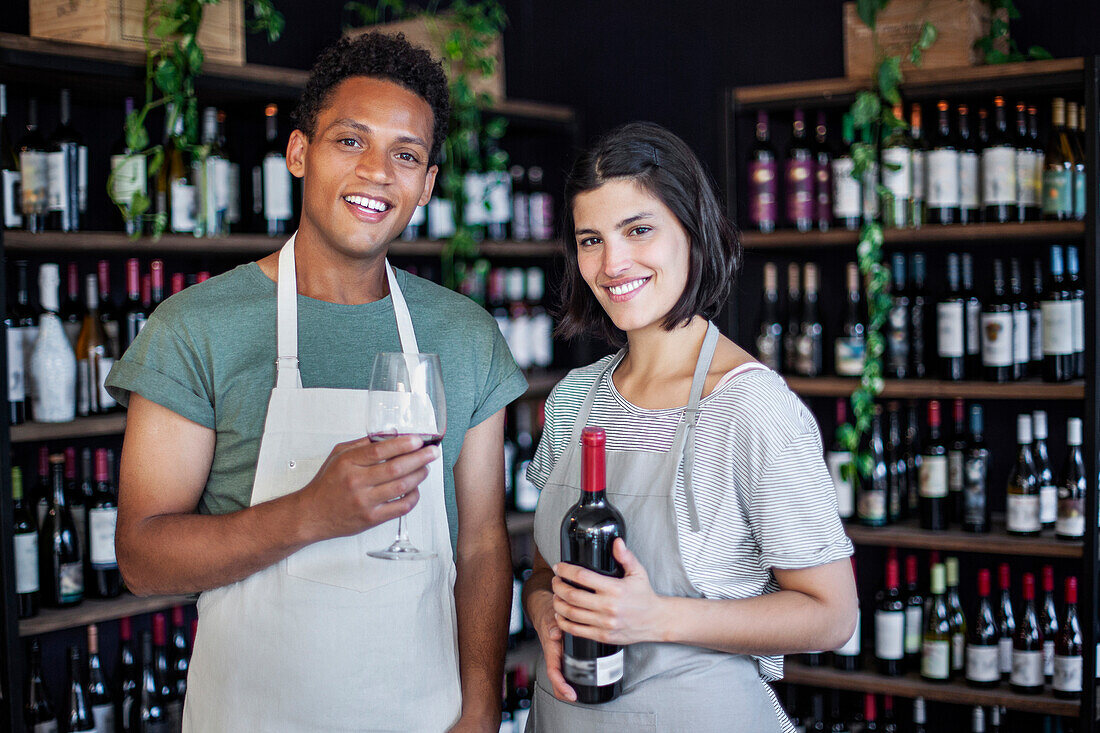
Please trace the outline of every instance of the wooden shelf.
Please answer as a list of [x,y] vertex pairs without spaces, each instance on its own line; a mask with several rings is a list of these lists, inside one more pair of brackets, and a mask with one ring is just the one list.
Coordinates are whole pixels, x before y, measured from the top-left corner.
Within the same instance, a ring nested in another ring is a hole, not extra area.
[[1079,559],[1083,556],[1083,543],[1055,539],[1053,530],[1045,531],[1040,537],[1019,537],[1007,534],[1003,516],[994,516],[990,533],[978,534],[956,529],[944,531],[933,531],[921,529],[917,520],[908,520],[898,524],[881,527],[869,527],[854,522],[845,526],[847,534],[855,544],[865,546],[890,546],[917,549],[1055,558],[1066,558]]
[[[926,225],[918,229],[888,229],[884,231],[886,245],[925,245],[939,243],[979,243],[1000,245],[1007,241],[1039,241],[1052,243],[1066,240],[1084,238],[1086,223],[1078,221],[1063,222],[1031,222],[998,224],[990,223],[966,225]],[[742,231],[741,238],[743,248],[751,250],[767,250],[771,249],[853,247],[858,243],[858,232],[844,229],[833,229],[826,231],[799,232],[795,230],[782,230],[766,234],[756,231]]]
[[137,615],[166,610],[178,605],[189,605],[195,602],[195,596],[183,595],[140,597],[124,592],[119,598],[105,600],[86,600],[74,607],[63,609],[43,609],[37,616],[19,621],[19,633],[21,637],[31,636]]
[[10,439],[12,443],[22,443],[38,441],[51,441],[114,435],[120,435],[125,431],[126,419],[125,413],[111,413],[111,414],[80,418],[66,423],[40,423],[30,422],[10,427]]
[[[175,234],[162,236],[158,241],[147,236],[133,241],[121,232],[81,232],[75,233],[53,232],[33,234],[23,231],[4,232],[4,246],[7,251],[25,253],[49,251],[88,252],[120,252],[134,255],[176,253],[211,255],[265,255],[274,252],[285,242],[285,238],[254,234],[232,234],[225,237],[203,238]],[[479,254],[488,257],[544,258],[558,255],[561,246],[555,241],[486,241],[480,245]],[[394,256],[440,256],[443,248],[443,241],[422,240],[408,241],[397,240],[391,244],[390,253]]]
[[[964,682],[950,683],[930,682],[913,673],[898,677],[890,677],[867,671],[847,672],[828,667],[811,667],[787,657],[784,667],[784,682],[834,689],[894,695],[907,698],[922,697],[928,700],[962,705],[1003,706],[1010,709],[1062,716],[1077,716],[1081,710],[1079,701],[1058,699],[1049,693],[1038,695],[1026,695],[1013,692],[1005,682],[1001,687],[986,690],[969,687]],[[865,664],[872,660],[864,659]]]
[[[1002,92],[1034,89],[1048,92],[1065,88],[1081,89],[1084,81],[1084,58],[1070,58],[984,66],[932,69],[918,69],[905,72],[905,79],[901,86],[902,94],[913,98],[932,94],[946,96],[967,92],[979,92],[986,88]],[[858,91],[870,88],[870,78],[828,78],[822,79],[735,88],[733,97],[739,107],[748,108],[838,104],[852,101]]]
[[[1051,383],[1033,380],[1005,383],[973,381],[962,381],[958,382],[926,379],[910,380],[886,380],[881,398],[937,399],[966,399],[1057,400],[1082,400],[1085,396],[1085,385],[1080,380],[1063,383]],[[791,390],[804,397],[847,397],[859,386],[856,378],[828,377],[791,377],[783,377]]]

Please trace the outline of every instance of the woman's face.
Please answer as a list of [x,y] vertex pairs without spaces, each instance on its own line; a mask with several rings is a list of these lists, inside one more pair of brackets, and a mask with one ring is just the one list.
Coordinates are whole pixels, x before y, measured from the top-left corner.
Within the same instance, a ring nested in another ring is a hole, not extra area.
[[673,212],[658,198],[630,179],[616,179],[576,196],[572,202],[579,271],[614,325],[626,333],[657,327],[676,304],[686,287],[689,268],[690,244],[688,235]]

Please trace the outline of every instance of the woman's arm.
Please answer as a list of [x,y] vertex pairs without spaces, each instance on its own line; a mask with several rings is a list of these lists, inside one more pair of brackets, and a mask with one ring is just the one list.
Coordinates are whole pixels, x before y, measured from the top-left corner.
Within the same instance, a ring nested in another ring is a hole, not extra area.
[[[616,540],[614,554],[626,571],[624,579],[609,578],[568,563],[557,563],[551,583],[556,625],[561,631],[602,642],[622,645],[643,642],[672,642],[741,654],[772,655],[829,650],[840,647],[850,638],[855,626],[857,607],[856,591],[850,562],[846,559],[803,570],[773,570],[781,591],[745,599],[703,599],[660,596],[653,591],[645,569],[621,540]],[[571,587],[565,580],[584,588]]]

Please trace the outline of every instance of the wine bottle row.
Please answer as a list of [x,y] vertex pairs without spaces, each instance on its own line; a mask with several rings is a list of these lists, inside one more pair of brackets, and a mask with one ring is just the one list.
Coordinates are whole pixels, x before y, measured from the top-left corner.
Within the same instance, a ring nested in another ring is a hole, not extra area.
[[[993,258],[989,285],[982,294],[975,286],[973,259],[969,253],[946,255],[942,291],[934,294],[928,286],[924,252],[891,255],[890,309],[884,328],[883,375],[892,379],[936,377],[949,381],[980,380],[1003,383],[1033,377],[1056,383],[1085,376],[1084,293],[1077,247],[1053,245],[1049,247],[1047,277],[1038,257],[1031,264],[1030,281],[1025,284],[1022,266],[1018,258]],[[789,374],[812,377],[824,374],[827,335],[819,307],[819,269],[815,263],[788,264],[785,315],[780,311],[778,266],[772,261],[764,265],[763,301],[756,345],[757,357],[772,369]],[[842,325],[832,337],[834,372],[839,376],[860,376],[864,365],[866,349],[866,314],[860,276],[855,263],[847,263],[845,316]]]
[[[772,143],[768,112],[758,111],[748,170],[749,220],[752,228],[768,233],[783,225],[802,231],[840,227],[857,230],[862,223],[881,217],[885,226],[895,228],[938,224],[1083,219],[1085,214],[1085,107],[1059,97],[1051,100],[1046,139],[1039,138],[1039,107],[1023,102],[1015,103],[1015,125],[1005,96],[992,99],[992,115],[986,106],[977,107],[977,129],[975,135],[969,103],[952,104],[944,98],[935,103],[935,124],[926,136],[922,104],[912,102],[907,124],[902,104],[893,107],[896,124],[882,126],[878,142],[880,155],[859,180],[855,176],[852,146],[855,141],[853,117],[844,114],[840,137],[829,135],[826,113],[818,111],[812,139],[804,110],[794,109],[790,139],[782,162]],[[860,142],[876,143],[866,131]]]
[[98,733],[175,733],[182,730],[182,710],[187,684],[187,675],[196,622],[192,621],[189,638],[185,629],[183,607],[175,607],[172,612],[171,627],[163,613],[153,615],[152,630],[141,634],[139,655],[133,636],[132,619],[123,617],[119,624],[119,655],[114,667],[115,679],[111,680],[100,656],[98,628],[94,625],[87,627],[87,647],[69,646],[67,654],[69,664],[65,692],[56,698],[47,685],[43,673],[40,641],[36,638],[29,640],[23,713],[28,731],[94,731]]
[[502,719],[500,727],[500,733],[524,733],[531,708],[533,695],[532,678],[527,667],[520,665],[505,674],[502,706]]
[[[542,431],[544,418],[544,401],[539,401],[533,405],[526,403],[518,403],[510,407],[506,417],[506,426],[504,443],[506,504],[509,509],[517,512],[530,513],[535,511],[540,491],[527,477],[527,469],[534,457],[536,447]],[[537,417],[532,420],[532,406]]]

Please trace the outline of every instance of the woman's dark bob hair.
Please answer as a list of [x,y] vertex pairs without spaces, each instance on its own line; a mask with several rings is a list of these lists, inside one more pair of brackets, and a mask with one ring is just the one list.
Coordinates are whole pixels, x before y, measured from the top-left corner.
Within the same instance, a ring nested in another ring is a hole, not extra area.
[[742,261],[742,250],[736,229],[724,213],[710,179],[697,157],[681,139],[660,125],[647,122],[632,122],[610,131],[577,158],[567,180],[565,190],[563,241],[566,262],[558,334],[563,337],[598,336],[616,346],[626,344],[625,333],[616,327],[581,276],[578,265],[573,204],[578,195],[598,188],[609,181],[629,179],[660,200],[674,213],[690,238],[689,273],[685,290],[662,322],[663,329],[670,330],[686,324],[696,315],[712,319],[727,301]]

